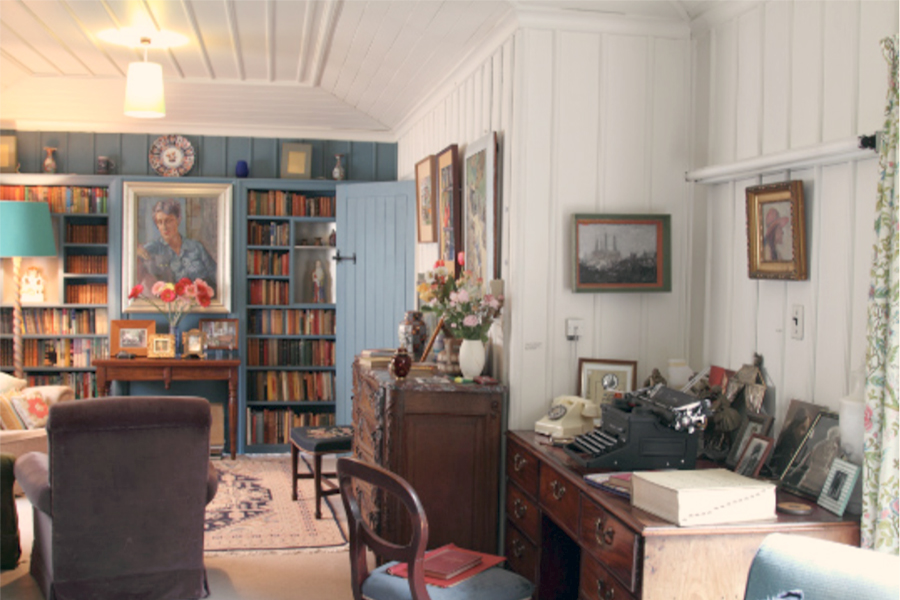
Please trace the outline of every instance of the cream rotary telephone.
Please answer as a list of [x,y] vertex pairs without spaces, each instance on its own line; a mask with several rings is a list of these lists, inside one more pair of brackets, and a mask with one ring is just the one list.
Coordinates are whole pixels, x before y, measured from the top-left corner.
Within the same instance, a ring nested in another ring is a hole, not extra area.
[[600,411],[598,405],[593,402],[577,396],[560,396],[552,400],[551,406],[547,414],[535,423],[535,432],[547,435],[554,439],[569,438],[591,431],[595,428],[594,419],[600,417]]

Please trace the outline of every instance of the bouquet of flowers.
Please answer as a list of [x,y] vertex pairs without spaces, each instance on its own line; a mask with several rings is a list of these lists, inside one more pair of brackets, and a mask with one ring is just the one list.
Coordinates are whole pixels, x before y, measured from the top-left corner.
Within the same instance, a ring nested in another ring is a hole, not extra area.
[[503,298],[483,293],[483,281],[476,277],[469,271],[463,271],[459,279],[453,278],[452,270],[439,260],[433,270],[425,273],[422,280],[417,287],[420,299],[425,303],[421,309],[426,312],[434,312],[442,318],[445,328],[453,337],[468,340],[487,341],[487,334],[495,318],[500,314]]
[[170,332],[174,332],[183,314],[196,305],[208,307],[214,294],[213,290],[206,282],[199,278],[193,281],[187,278],[183,278],[176,283],[157,281],[152,287],[149,295],[144,293],[144,286],[140,284],[134,286],[127,297],[132,301],[140,297],[144,298],[159,312],[165,316],[169,324]]

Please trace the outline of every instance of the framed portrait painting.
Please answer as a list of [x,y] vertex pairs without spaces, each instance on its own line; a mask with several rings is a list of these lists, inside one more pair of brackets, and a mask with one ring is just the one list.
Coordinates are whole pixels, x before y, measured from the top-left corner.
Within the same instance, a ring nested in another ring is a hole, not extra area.
[[822,490],[834,460],[841,456],[839,417],[837,413],[822,410],[815,418],[801,447],[794,457],[781,479],[781,485],[787,490],[814,500],[818,498]]
[[806,223],[802,180],[781,183],[747,187],[746,192],[748,251],[748,269],[750,278],[759,279],[807,280]]
[[461,187],[457,145],[453,144],[437,155],[437,218],[439,253],[439,259],[455,266],[458,274],[459,268],[457,253],[461,247]]
[[575,292],[671,292],[671,228],[669,215],[637,214],[576,214],[573,218],[573,286]]
[[152,320],[110,320],[110,355],[114,356],[120,352],[125,352],[140,357],[147,357],[150,338],[156,331],[156,322]]
[[483,280],[485,284],[500,277],[499,260],[499,217],[497,209],[497,140],[495,131],[467,145],[463,165],[463,207],[462,211],[463,247],[465,264],[464,268]]
[[123,218],[122,283],[123,313],[157,312],[145,298],[128,299],[129,293],[135,285],[142,283],[147,294],[158,281],[174,283],[183,278],[204,280],[215,292],[209,307],[193,306],[189,312],[208,313],[227,313],[231,310],[232,204],[232,186],[228,184],[177,182],[127,182],[123,183]]
[[637,361],[603,359],[579,358],[578,367],[578,396],[591,400],[599,405],[611,402],[616,394],[630,392],[637,388]]
[[433,243],[437,241],[436,235],[437,223],[435,212],[435,158],[432,154],[418,162],[415,169],[416,179],[416,198],[418,243]]
[[792,399],[789,404],[785,419],[773,450],[765,467],[765,472],[773,479],[781,479],[785,473],[804,443],[810,428],[818,415],[825,407],[796,399]]

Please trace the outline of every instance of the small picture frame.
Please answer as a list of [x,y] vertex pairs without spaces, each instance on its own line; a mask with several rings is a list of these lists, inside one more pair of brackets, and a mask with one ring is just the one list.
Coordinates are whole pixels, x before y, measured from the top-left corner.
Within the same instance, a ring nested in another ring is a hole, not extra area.
[[750,187],[746,188],[746,200],[748,247],[748,266],[749,278],[757,279],[807,280],[806,221],[802,181],[796,180],[787,182]]
[[841,456],[839,417],[837,413],[822,410],[816,417],[808,432],[803,444],[794,457],[780,481],[781,487],[795,494],[816,500],[821,493],[833,461]]
[[416,182],[416,199],[418,243],[433,243],[438,241],[436,234],[437,229],[435,172],[436,160],[432,154],[417,163],[415,168]]
[[0,173],[16,173],[18,168],[17,149],[17,139],[15,135],[4,135],[0,137]]
[[591,400],[599,405],[611,402],[618,395],[633,391],[637,386],[637,361],[605,359],[579,358],[578,367],[578,396]]
[[756,413],[749,412],[744,415],[742,424],[733,442],[726,460],[726,467],[734,469],[737,465],[740,458],[743,454],[751,437],[755,434],[768,437],[774,420],[772,416]]
[[175,343],[174,334],[153,334],[149,336],[147,358],[174,358],[175,354]]
[[122,351],[140,357],[147,357],[150,344],[150,337],[156,333],[156,322],[152,320],[110,320],[110,353],[112,357]]
[[281,150],[281,167],[280,174],[281,178],[306,179],[311,179],[311,173],[312,145],[303,143],[283,142]]
[[204,358],[204,333],[198,328],[194,328],[182,333],[182,338],[183,350],[182,354],[183,358],[188,358],[193,357],[200,358]]
[[671,263],[671,215],[643,214],[574,214],[573,219],[573,244],[572,273],[573,289],[576,293],[627,292],[670,292],[672,288]]
[[736,465],[734,470],[737,474],[754,478],[758,476],[763,465],[771,452],[774,445],[774,439],[769,437],[754,433],[750,437]]
[[839,517],[843,515],[860,473],[860,467],[843,459],[836,458],[832,464],[818,499],[816,503]]
[[457,144],[452,144],[438,154],[436,158],[436,181],[437,195],[436,199],[437,209],[436,223],[438,231],[437,239],[439,247],[438,256],[447,264],[454,264],[458,275],[459,266],[458,259],[458,253],[462,248],[462,226],[461,179],[458,148]]
[[199,319],[199,327],[205,338],[207,350],[236,350],[238,347],[238,319],[224,318],[226,319]]

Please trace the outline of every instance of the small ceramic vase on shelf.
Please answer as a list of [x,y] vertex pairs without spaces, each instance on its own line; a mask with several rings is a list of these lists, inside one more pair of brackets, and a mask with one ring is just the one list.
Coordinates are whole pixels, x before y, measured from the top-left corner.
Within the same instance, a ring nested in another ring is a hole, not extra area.
[[472,340],[464,339],[459,350],[459,367],[464,378],[471,379],[480,375],[484,368],[486,357],[484,343],[479,340]]
[[398,335],[400,346],[404,347],[411,356],[418,360],[424,350],[428,337],[427,326],[420,311],[407,311],[403,320],[398,327]]
[[51,147],[43,147],[47,154],[43,162],[42,168],[44,173],[57,173],[57,164],[53,155],[57,148]]
[[339,181],[343,180],[345,177],[345,170],[342,163],[343,154],[335,154],[336,163],[332,173],[334,180]]
[[401,380],[405,378],[410,372],[412,364],[412,359],[404,347],[400,346],[391,359],[389,365],[389,369],[391,373],[396,379]]

